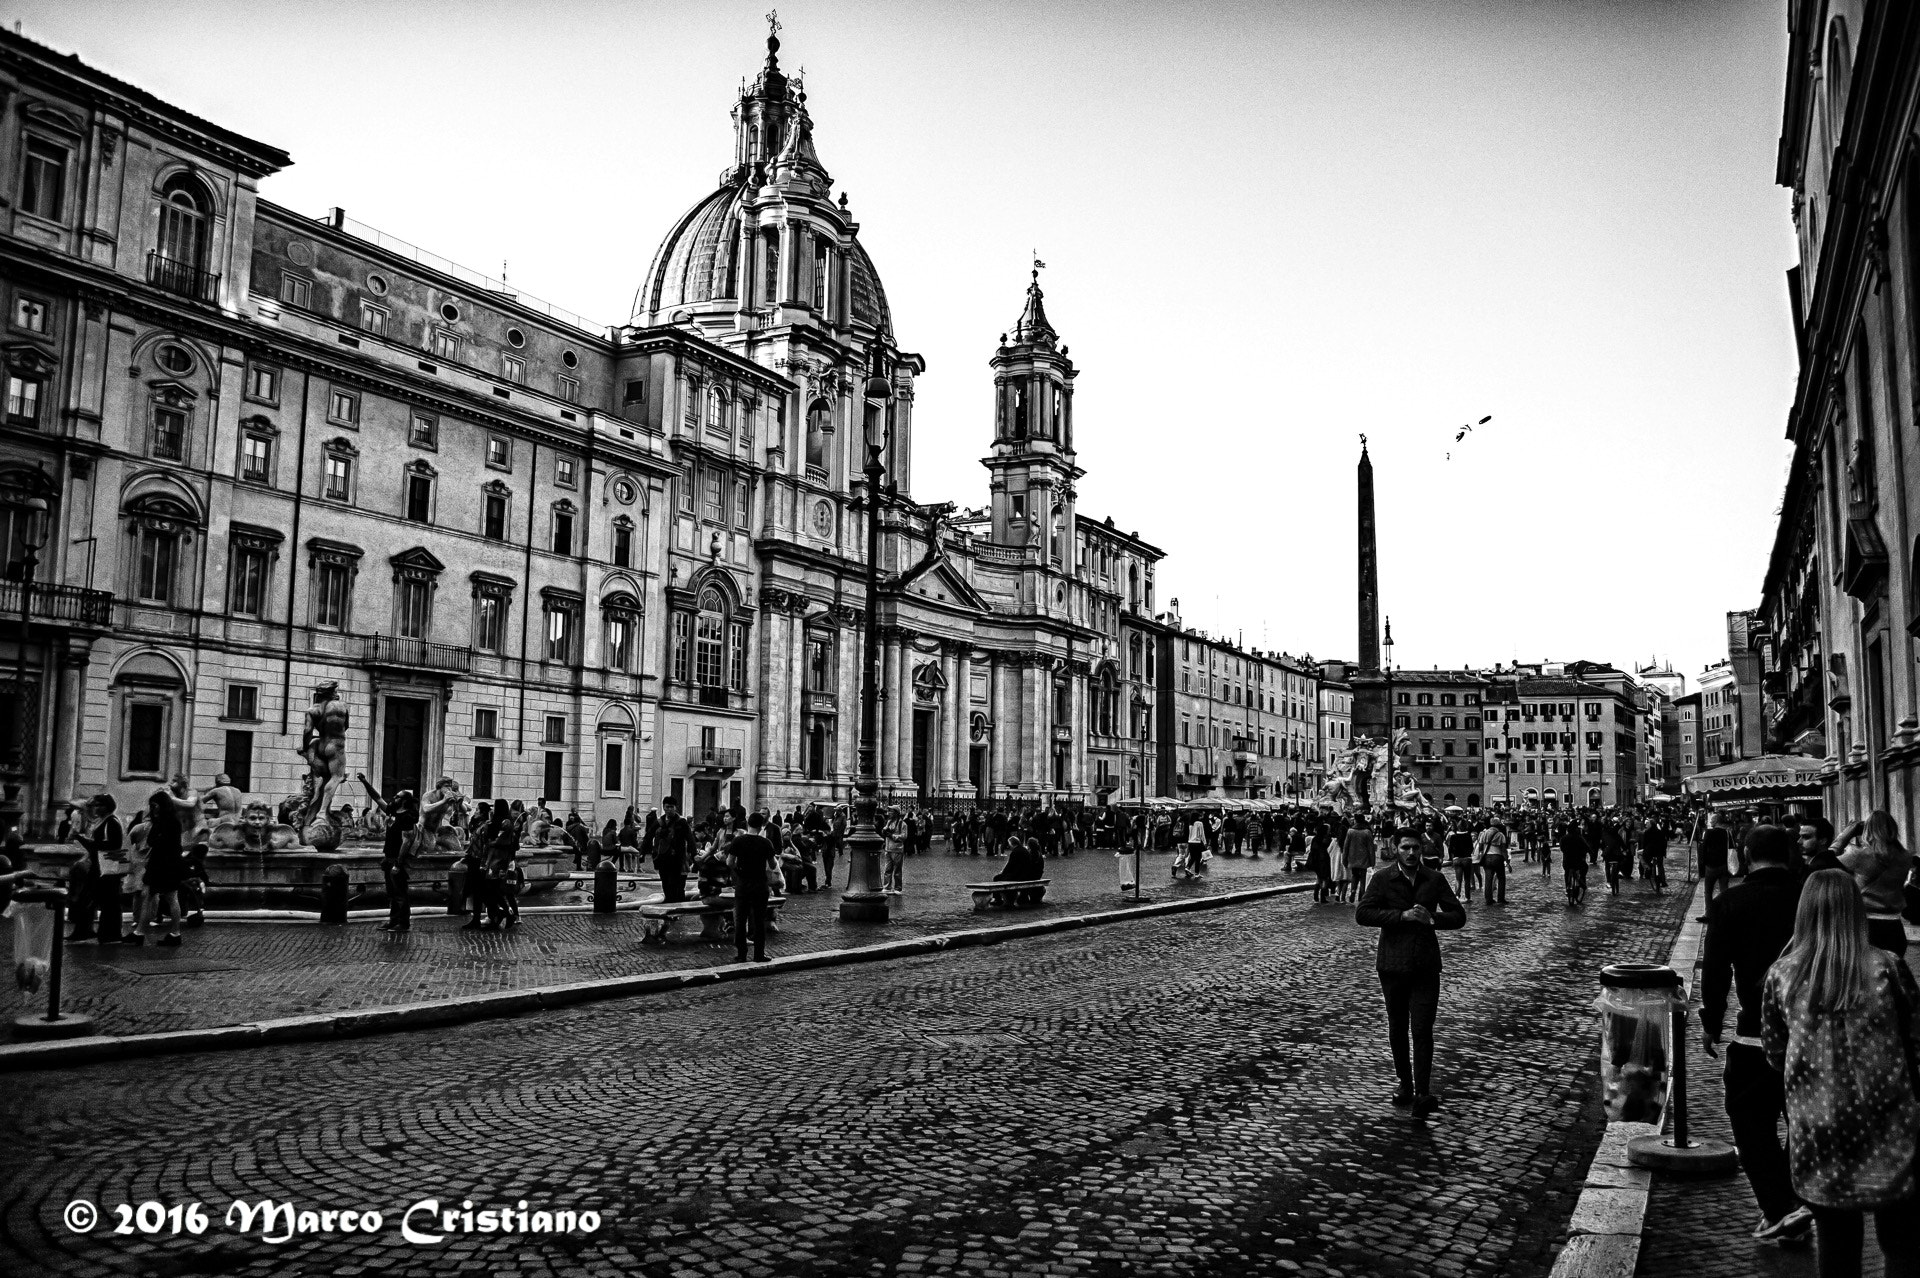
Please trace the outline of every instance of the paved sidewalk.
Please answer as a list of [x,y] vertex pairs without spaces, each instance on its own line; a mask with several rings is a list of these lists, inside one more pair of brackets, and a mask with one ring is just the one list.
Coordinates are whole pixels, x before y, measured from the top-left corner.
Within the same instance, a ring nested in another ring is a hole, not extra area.
[[[1816,1266],[1812,1242],[1788,1245],[1755,1242],[1749,1235],[1760,1215],[1744,1173],[1710,1178],[1692,1178],[1655,1173],[1648,1203],[1637,1275],[1647,1278],[1683,1274],[1690,1278],[1815,1278]],[[1723,1055],[1717,1059],[1706,1056],[1695,1018],[1690,1027],[1687,1061],[1689,1131],[1696,1136],[1733,1141],[1724,1108]],[[1869,1220],[1864,1258],[1863,1278],[1879,1278],[1884,1270]],[[1738,995],[1730,992],[1726,1023],[1729,1034],[1739,1011]],[[1917,951],[1910,946],[1920,934],[1909,926],[1908,962],[1913,965]]]
[[[207,1028],[273,1018],[420,1002],[649,972],[706,968],[732,959],[732,947],[699,941],[697,920],[668,948],[641,945],[642,923],[638,912],[529,915],[509,933],[462,930],[462,917],[422,909],[406,935],[383,933],[375,920],[330,927],[308,922],[211,922],[186,932],[182,947],[101,947],[88,943],[67,946],[63,1011],[93,1016],[98,1034],[123,1035]],[[841,924],[836,913],[846,865],[842,859],[835,890],[790,897],[770,949],[775,954],[861,947],[939,932],[1034,921],[1124,905],[1112,852],[1087,852],[1050,861],[1048,901],[1036,909],[974,913],[963,883],[991,878],[999,863],[988,858],[954,857],[938,846],[932,854],[907,860],[904,896],[894,897],[888,924]],[[1174,900],[1310,877],[1283,874],[1276,859],[1215,858],[1207,880],[1171,883],[1166,856],[1142,858],[1144,895],[1150,900]],[[9,984],[0,1000],[0,1017],[44,1010],[44,995],[24,996]]]

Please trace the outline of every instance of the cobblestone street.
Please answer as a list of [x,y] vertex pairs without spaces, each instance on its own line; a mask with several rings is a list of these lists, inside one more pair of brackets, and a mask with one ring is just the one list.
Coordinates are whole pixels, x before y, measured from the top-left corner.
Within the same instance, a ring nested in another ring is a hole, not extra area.
[[[185,932],[182,947],[99,948],[89,943],[68,946],[64,1010],[93,1016],[103,1033],[128,1034],[200,1028],[265,1018],[390,1005],[674,968],[702,968],[733,960],[732,947],[700,942],[698,919],[682,926],[680,938],[666,948],[643,945],[640,915],[527,914],[520,926],[504,933],[461,930],[463,919],[438,910],[415,910],[413,930],[402,937],[384,933],[373,919],[333,928],[310,922],[213,922]],[[844,858],[836,867],[836,890],[790,897],[771,950],[776,953],[829,950],[940,932],[995,926],[1121,906],[1114,855],[1089,851],[1047,862],[1052,881],[1045,904],[1036,909],[974,913],[963,883],[991,878],[999,863],[988,858],[953,857],[942,847],[906,862],[904,896],[893,898],[892,917],[886,926],[840,924],[836,908],[847,877]],[[1142,858],[1145,895],[1168,901],[1308,877],[1282,874],[1278,859],[1216,858],[1201,882],[1169,882],[1166,856]],[[8,984],[0,1008],[8,1018],[44,1006]],[[657,893],[657,881],[643,880],[643,894]]]
[[[5,1245],[21,1254],[9,1274],[292,1273],[1075,1273],[1545,1274],[1599,1134],[1591,999],[1600,962],[1666,956],[1686,897],[1601,896],[1571,915],[1557,889],[1518,866],[1509,906],[1473,906],[1467,930],[1449,935],[1435,1079],[1445,1107],[1425,1125],[1386,1105],[1390,1081],[1368,933],[1346,909],[1298,897],[881,965],[858,966],[389,1038],[136,1061],[17,1077],[4,1124]],[[430,1247],[401,1241],[398,1214],[423,1197],[601,1212],[599,1231],[560,1238],[454,1234]],[[375,1236],[305,1236],[279,1247],[222,1227],[229,1201],[267,1196],[317,1209],[379,1208],[387,1223]],[[200,1239],[113,1237],[115,1204],[204,1202],[214,1226]],[[100,1205],[103,1223],[81,1238],[62,1226],[62,1207],[81,1196]]]

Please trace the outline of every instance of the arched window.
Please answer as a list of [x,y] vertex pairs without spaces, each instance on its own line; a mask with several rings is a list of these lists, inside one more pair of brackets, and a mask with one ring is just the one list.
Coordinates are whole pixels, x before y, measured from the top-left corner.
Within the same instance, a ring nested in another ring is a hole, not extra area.
[[809,471],[824,475],[827,469],[827,443],[829,432],[830,405],[823,399],[814,401],[809,408],[807,416],[806,464]]
[[724,665],[726,630],[726,604],[719,590],[709,587],[700,594],[695,622],[695,682],[704,686],[722,686],[724,682]]
[[1051,407],[1048,436],[1055,440],[1061,440],[1064,423],[1064,391],[1058,386],[1051,388]]
[[609,596],[602,604],[606,625],[605,665],[610,669],[630,672],[633,668],[639,608],[633,597],[625,593]]
[[709,432],[717,434],[724,434],[726,430],[726,400],[716,387],[707,397],[706,425]]
[[164,495],[138,498],[127,510],[132,538],[132,594],[139,601],[165,606],[173,604],[185,544],[196,524],[193,514],[181,503]]
[[157,250],[160,257],[187,270],[202,271],[207,255],[208,205],[200,186],[191,178],[181,173],[170,179],[162,189],[159,234]]
[[1026,388],[1016,382],[1010,387],[1011,397],[1011,438],[1017,440],[1025,439],[1028,433],[1029,423],[1028,398]]

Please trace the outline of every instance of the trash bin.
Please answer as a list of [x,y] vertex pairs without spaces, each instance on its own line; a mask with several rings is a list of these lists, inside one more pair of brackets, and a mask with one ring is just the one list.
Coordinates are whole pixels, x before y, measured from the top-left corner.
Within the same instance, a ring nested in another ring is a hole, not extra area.
[[1681,997],[1682,979],[1677,971],[1664,965],[1632,962],[1608,965],[1600,971],[1602,992],[1593,1005],[1601,1020],[1600,1070],[1604,1105],[1608,1120],[1660,1124],[1667,1096],[1671,1062],[1674,1005]]

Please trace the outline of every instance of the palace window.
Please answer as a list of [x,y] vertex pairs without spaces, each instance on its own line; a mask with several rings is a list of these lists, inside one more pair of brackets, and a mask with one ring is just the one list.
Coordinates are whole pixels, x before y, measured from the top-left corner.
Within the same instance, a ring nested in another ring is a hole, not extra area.
[[22,211],[44,219],[58,221],[64,218],[66,175],[69,153],[67,149],[40,138],[29,136],[26,141],[26,157],[22,177],[20,207]]
[[490,540],[501,541],[506,540],[509,495],[505,492],[488,490],[483,493],[483,516],[482,535]]
[[347,455],[329,454],[325,460],[323,494],[327,499],[344,502],[351,500],[351,483],[352,461]]
[[162,192],[157,250],[159,257],[185,271],[196,272],[204,270],[207,254],[208,203],[198,182],[185,174],[178,174],[168,180]]
[[246,394],[248,398],[272,404],[278,402],[279,370],[270,366],[254,364],[247,368],[247,389]]
[[157,403],[153,407],[150,455],[158,459],[177,461],[184,461],[189,418],[186,409],[175,404]]
[[525,376],[525,361],[519,357],[508,355],[503,355],[503,376],[506,381],[516,384],[524,384]]
[[328,419],[336,424],[357,425],[359,421],[360,402],[358,394],[334,388],[330,396]]
[[378,336],[385,336],[389,312],[386,309],[368,302],[362,301],[359,306],[359,327],[367,333]]
[[619,594],[607,598],[602,605],[606,621],[606,664],[608,668],[621,671],[632,671],[639,606],[631,595]]
[[552,553],[559,555],[571,555],[573,551],[573,529],[574,517],[569,504],[564,502],[555,508],[552,515],[551,546]]
[[230,525],[229,592],[228,606],[231,614],[259,618],[264,613],[272,563],[278,552],[281,534],[270,529],[235,523]]
[[432,518],[434,487],[433,479],[429,474],[408,474],[405,479],[405,518],[411,522],[430,523]]
[[558,394],[562,402],[575,404],[579,402],[579,382],[572,378],[561,376],[558,380]]
[[807,639],[807,689],[814,692],[831,693],[834,689],[832,680],[833,670],[833,639],[826,635],[810,635]]
[[438,419],[426,414],[416,413],[411,418],[409,441],[413,445],[429,449],[437,449],[438,431]]
[[434,329],[431,341],[431,350],[437,358],[451,362],[458,362],[461,352],[461,340],[458,335],[442,329]]
[[12,319],[14,326],[28,332],[44,335],[48,332],[49,314],[48,304],[40,299],[20,294],[15,300]]
[[7,377],[7,396],[6,413],[9,424],[37,429],[40,416],[43,383],[39,378],[10,373]]
[[511,452],[510,441],[502,435],[488,435],[486,446],[486,463],[491,469],[511,469]]
[[569,665],[578,659],[579,601],[576,597],[549,589],[545,600],[546,622],[545,652],[547,661]]
[[724,603],[718,590],[709,587],[701,596],[695,620],[695,682],[703,686],[721,686],[724,675],[723,667],[726,618]]
[[554,481],[557,485],[570,488],[575,487],[576,463],[574,459],[567,457],[560,457],[556,459]]
[[817,237],[814,239],[813,268],[813,294],[812,305],[816,312],[826,312],[828,299],[828,282],[830,275],[831,263],[830,252],[824,240]]
[[310,308],[311,292],[311,281],[305,278],[291,273],[283,272],[279,297],[281,302],[304,310]]
[[622,518],[616,520],[613,530],[612,561],[615,567],[631,567],[633,532],[632,526]]
[[477,651],[489,653],[502,652],[513,586],[511,581],[476,572],[472,577],[474,606],[473,645]]

